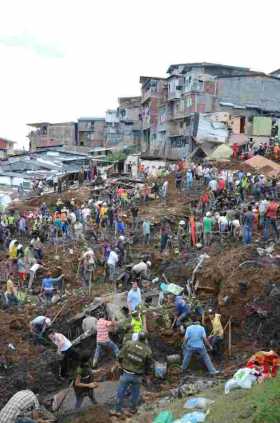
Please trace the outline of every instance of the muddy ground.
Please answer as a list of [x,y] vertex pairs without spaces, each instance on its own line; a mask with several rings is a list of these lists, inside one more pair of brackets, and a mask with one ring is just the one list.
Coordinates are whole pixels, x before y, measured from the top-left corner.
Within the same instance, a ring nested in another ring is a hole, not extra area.
[[[136,243],[131,246],[132,257],[136,259],[149,252],[153,265],[152,272],[155,277],[164,273],[169,281],[184,285],[185,281],[190,278],[198,256],[206,251],[209,256],[196,276],[199,282],[199,299],[206,308],[210,306],[219,307],[224,326],[230,318],[232,325],[232,354],[229,358],[226,345],[223,363],[217,363],[226,377],[232,374],[245,359],[258,349],[273,349],[279,352],[280,344],[279,318],[280,314],[280,294],[271,295],[274,285],[280,287],[279,246],[276,247],[272,257],[259,257],[256,247],[263,247],[260,236],[256,233],[254,245],[245,248],[241,243],[228,239],[224,239],[200,250],[194,248],[188,249],[179,256],[173,249],[162,255],[159,252],[159,238],[158,229],[161,218],[168,217],[174,229],[179,220],[189,215],[192,201],[197,200],[203,191],[203,186],[196,186],[190,195],[175,193],[173,177],[170,177],[170,194],[166,205],[154,199],[146,205],[141,206],[140,216],[149,216],[154,224],[154,237],[152,245],[144,248],[141,239],[135,239]],[[67,385],[57,378],[58,359],[52,345],[43,346],[35,345],[29,333],[28,322],[37,315],[46,313],[44,306],[38,306],[32,297],[28,303],[18,309],[0,310],[0,408],[17,390],[16,386],[18,378],[28,378],[29,386],[43,398],[63,388]],[[64,307],[56,322],[56,327],[72,339],[80,334],[80,328],[74,326],[70,323],[73,316],[80,312],[97,297],[113,290],[110,284],[103,284],[103,268],[99,267],[94,281],[92,295],[82,289],[78,275],[78,260],[83,244],[71,243],[58,249],[46,246],[44,263],[53,271],[54,277],[62,271],[65,275],[65,295],[61,302],[48,308],[47,314],[52,318]],[[181,352],[182,335],[161,330],[161,322],[151,317],[149,321],[150,342],[156,360],[164,360],[167,355]],[[167,392],[179,382],[179,368],[175,366],[170,372],[166,381],[159,383],[156,379],[147,391],[155,394]],[[39,206],[43,200],[53,207],[59,196],[58,194],[49,194],[39,199],[35,198],[16,206],[20,209],[33,209]],[[90,196],[90,189],[85,187],[73,192],[66,192],[60,195],[63,201],[69,201],[74,197],[84,203]],[[96,375],[96,380],[114,380],[118,377],[110,371],[114,361],[106,356],[102,364],[105,368]],[[90,337],[80,348],[94,351],[95,339]],[[107,413],[102,408],[99,421],[109,422]],[[74,420],[76,423],[89,421],[85,415]],[[100,244],[96,249],[98,255]]]

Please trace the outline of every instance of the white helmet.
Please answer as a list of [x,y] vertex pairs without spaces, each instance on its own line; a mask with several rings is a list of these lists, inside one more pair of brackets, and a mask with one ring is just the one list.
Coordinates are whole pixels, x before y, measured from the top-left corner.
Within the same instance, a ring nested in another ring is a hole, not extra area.
[[125,238],[122,234],[119,238],[120,241],[124,241],[125,239]]
[[187,223],[183,220],[180,220],[179,225],[184,225]]
[[150,267],[151,267],[152,264],[151,261],[147,261],[147,266]]
[[210,217],[211,216],[211,212],[209,210],[206,214],[207,217]]

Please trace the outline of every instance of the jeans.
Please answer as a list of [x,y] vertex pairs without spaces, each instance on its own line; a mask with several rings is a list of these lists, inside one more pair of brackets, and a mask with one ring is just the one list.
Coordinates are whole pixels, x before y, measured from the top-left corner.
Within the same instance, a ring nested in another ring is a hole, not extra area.
[[187,189],[191,189],[193,184],[193,180],[191,180],[187,179],[186,182],[186,187]]
[[183,312],[177,319],[176,322],[176,327],[179,327],[184,320],[190,315],[190,312],[188,311]]
[[277,223],[275,219],[265,219],[264,224],[264,239],[266,242],[269,238],[270,226],[272,226],[272,228],[276,235],[277,239],[279,238],[279,232],[277,227]]
[[245,245],[249,245],[252,241],[252,227],[245,225],[244,224],[243,231],[243,242]]
[[168,239],[168,235],[161,235],[160,244],[160,252],[163,252],[165,250],[167,243]]
[[188,367],[193,353],[197,353],[201,357],[205,364],[210,374],[212,373],[212,374],[216,372],[216,371],[215,367],[214,367],[205,347],[206,346],[204,346],[200,348],[193,348],[186,345],[183,352],[184,353],[183,364],[182,366],[185,371]]
[[32,290],[30,289],[32,289],[32,285],[34,281],[36,273],[37,272],[35,272],[32,270],[30,270],[29,273],[29,278],[28,289]]
[[108,348],[112,350],[115,356],[116,357],[117,357],[119,353],[119,349],[115,343],[113,341],[109,340],[109,341],[101,343],[99,342],[97,343],[93,362],[97,363],[100,357],[102,349],[105,347],[106,348]]
[[146,233],[145,235],[144,233],[144,243],[145,245],[150,244],[150,233]]
[[15,423],[36,423],[36,421],[32,419],[23,417],[21,419],[20,417],[16,419]]
[[108,264],[109,272],[109,279],[110,281],[114,281],[116,274],[116,266],[111,264]]
[[123,408],[123,404],[125,396],[129,387],[130,387],[130,396],[129,407],[132,409],[136,408],[139,401],[140,393],[141,376],[124,372],[122,376],[120,377],[119,384],[117,390],[117,398],[116,411],[121,412]]

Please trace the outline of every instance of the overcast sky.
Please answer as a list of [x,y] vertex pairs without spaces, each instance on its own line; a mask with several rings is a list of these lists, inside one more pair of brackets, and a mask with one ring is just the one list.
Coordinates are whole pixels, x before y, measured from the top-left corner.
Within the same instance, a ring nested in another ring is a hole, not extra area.
[[70,121],[82,116],[103,116],[106,109],[117,107],[117,97],[140,95],[139,75],[164,76],[168,66],[173,63],[204,61],[250,67],[255,70],[269,72],[280,67],[280,58],[278,48],[280,7],[276,0],[256,1],[235,0],[230,2],[219,0],[78,0],[2,0],[0,7],[0,97],[1,103],[0,136],[24,143],[28,130],[25,123],[41,121]]

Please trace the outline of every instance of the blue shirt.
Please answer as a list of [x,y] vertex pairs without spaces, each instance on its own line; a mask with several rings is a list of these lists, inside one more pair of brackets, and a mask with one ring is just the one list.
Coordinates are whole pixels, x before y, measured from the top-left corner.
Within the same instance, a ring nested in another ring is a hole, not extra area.
[[150,234],[150,222],[146,221],[144,221],[143,224],[143,231],[144,235],[146,235]]
[[176,311],[179,316],[186,312],[189,313],[190,311],[188,304],[185,301],[181,296],[177,296],[175,301]]
[[137,288],[137,290],[132,289],[128,292],[127,301],[131,309],[131,311],[134,311],[138,305],[140,305],[142,302],[141,293],[140,288]]
[[54,283],[58,282],[61,278],[62,277],[54,278],[51,277],[47,277],[42,280],[42,288],[45,290],[53,290],[54,288]]
[[186,329],[185,337],[187,340],[187,346],[193,348],[202,348],[204,347],[204,343],[203,339],[206,337],[206,333],[204,327],[198,324],[193,324]]

